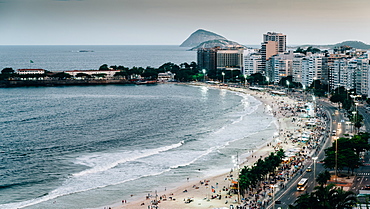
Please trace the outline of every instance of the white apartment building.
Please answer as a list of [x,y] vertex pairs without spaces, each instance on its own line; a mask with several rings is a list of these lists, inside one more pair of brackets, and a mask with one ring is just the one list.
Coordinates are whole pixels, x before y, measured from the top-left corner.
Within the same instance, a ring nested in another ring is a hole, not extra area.
[[302,85],[307,86],[307,87],[311,85],[312,84],[314,80],[322,80],[322,57],[325,55],[321,54],[307,54],[309,55],[302,59],[302,79],[301,81]]
[[244,54],[243,58],[244,68],[244,72],[243,74],[248,76],[253,74],[256,73],[264,73],[262,67],[262,55],[259,53],[250,53],[248,54]]
[[266,64],[266,73],[269,78],[271,82],[277,83],[282,79],[280,78],[286,77],[292,75],[292,70],[294,54],[293,51],[292,51],[284,53],[280,53],[271,57]]
[[351,89],[351,85],[347,85],[348,75],[348,60],[345,58],[343,58],[341,59],[334,60],[332,66],[330,67],[331,75],[330,79],[331,79],[330,85],[330,89],[335,89],[341,86]]
[[368,94],[369,88],[368,90],[369,83],[368,85],[369,79],[369,69],[370,71],[369,64],[369,59],[365,58],[355,58],[357,59],[352,59],[350,63],[357,68],[353,70],[354,74],[354,88],[356,89],[356,93],[362,95],[370,95]]
[[302,65],[302,61],[305,57],[305,55],[300,53],[295,53],[292,62],[292,76],[293,82],[303,83],[302,82],[302,70],[303,66]]
[[365,56],[357,58],[343,58],[335,60],[330,68],[331,80],[330,84],[332,90],[339,87],[343,87],[348,90],[352,89],[356,89],[356,94],[363,95],[370,95],[369,88],[370,84],[369,83],[370,69],[369,60]]

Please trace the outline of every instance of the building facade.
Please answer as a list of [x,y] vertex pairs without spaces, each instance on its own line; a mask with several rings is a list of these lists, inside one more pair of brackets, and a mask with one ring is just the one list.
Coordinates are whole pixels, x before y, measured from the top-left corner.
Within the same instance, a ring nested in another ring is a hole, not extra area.
[[243,48],[235,49],[236,48],[233,48],[229,49],[223,49],[217,50],[216,56],[217,70],[239,70],[241,73],[243,69]]
[[217,69],[217,60],[216,56],[217,52],[220,48],[218,47],[214,48],[199,48],[197,51],[197,60],[198,66],[200,69],[204,69],[208,71]]
[[273,41],[277,43],[277,52],[282,53],[286,51],[286,35],[285,35],[281,33],[272,32],[268,32],[265,34],[263,34],[263,42]]
[[41,74],[45,74],[45,70],[43,69],[18,69],[17,72],[20,75],[28,75]]

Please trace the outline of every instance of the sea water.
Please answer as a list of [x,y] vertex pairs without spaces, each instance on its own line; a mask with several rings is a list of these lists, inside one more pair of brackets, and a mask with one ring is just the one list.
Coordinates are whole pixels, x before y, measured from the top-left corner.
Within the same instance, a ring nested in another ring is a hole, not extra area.
[[110,66],[114,65],[118,66],[120,65],[131,68],[135,66],[145,68],[148,66],[157,68],[163,64],[169,62],[179,65],[186,62],[190,64],[192,61],[196,62],[196,51],[187,51],[190,49],[172,45],[155,46],[137,45],[116,45],[95,45],[91,46],[85,45],[69,45],[51,46],[47,45],[43,46],[36,46],[30,45],[28,46],[0,46],[0,70],[7,67],[11,67],[15,70],[29,68],[39,68],[51,71],[84,70],[98,69],[101,65],[106,64]]
[[113,205],[124,199],[131,201],[136,197],[144,197],[146,193],[163,192],[189,180],[199,179],[229,171],[235,166],[231,158],[238,154],[240,162],[252,151],[265,144],[276,130],[275,120],[260,101],[250,96],[222,89],[174,84],[162,84],[150,86],[120,85],[72,87],[4,88],[0,90],[0,139],[0,208],[101,208]]
[[[232,156],[238,155],[241,162],[252,151],[265,144],[276,130],[275,119],[265,109],[263,104],[250,96],[221,89],[172,84],[149,86],[105,86],[26,88],[0,88],[0,208],[101,208],[119,203],[123,199],[132,200],[136,197],[142,197],[147,193],[161,192],[190,180],[201,179],[228,171],[233,168]],[[97,69],[101,64],[146,67],[158,67],[167,62],[180,63],[196,61],[196,52],[173,46],[0,46],[0,68],[11,67],[16,70],[22,68],[40,68],[52,71]]]

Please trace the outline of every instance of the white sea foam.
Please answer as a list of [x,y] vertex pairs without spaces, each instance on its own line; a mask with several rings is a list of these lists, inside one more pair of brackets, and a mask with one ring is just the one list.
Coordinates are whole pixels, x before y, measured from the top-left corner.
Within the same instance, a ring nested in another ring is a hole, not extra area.
[[185,143],[182,140],[181,142],[167,146],[161,147],[155,149],[141,150],[129,151],[125,151],[113,153],[107,153],[96,155],[87,156],[81,157],[77,159],[76,163],[92,167],[92,168],[80,172],[72,175],[75,177],[106,171],[124,163],[137,160],[141,158],[149,157],[149,156],[180,147]]
[[[238,111],[232,111],[225,116],[228,123],[220,125],[216,130],[202,131],[195,134],[194,140],[184,141],[166,146],[150,149],[112,151],[108,153],[95,153],[76,158],[74,163],[80,165],[87,166],[88,168],[80,172],[74,174],[59,187],[45,196],[28,201],[5,205],[0,205],[3,208],[21,208],[39,204],[47,201],[51,202],[56,198],[89,191],[91,192],[97,189],[117,185],[135,184],[138,188],[142,187],[147,189],[148,185],[141,182],[145,178],[158,180],[161,177],[172,173],[168,171],[179,170],[185,173],[182,175],[189,175],[192,171],[186,167],[202,166],[202,169],[207,170],[209,165],[208,163],[212,156],[221,156],[220,152],[224,157],[220,165],[210,165],[213,166],[218,166],[217,171],[226,169],[223,163],[227,160],[229,151],[230,144],[239,140],[243,140],[252,135],[258,134],[260,130],[265,128],[271,124],[271,117],[266,118],[261,112],[255,112],[262,103],[251,96],[239,93],[234,93],[243,97],[241,105]],[[260,146],[259,138],[251,138],[248,146]],[[202,89],[204,94],[211,93]],[[161,179],[164,183],[167,179]]]

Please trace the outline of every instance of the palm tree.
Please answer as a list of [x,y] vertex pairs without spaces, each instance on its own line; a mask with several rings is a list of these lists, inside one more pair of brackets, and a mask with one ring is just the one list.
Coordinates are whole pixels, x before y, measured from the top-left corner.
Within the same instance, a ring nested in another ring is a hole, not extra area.
[[330,184],[325,187],[323,187],[319,186],[315,187],[315,191],[311,193],[312,196],[317,199],[318,203],[318,208],[327,209],[331,209],[331,203],[330,196],[331,198],[333,191],[334,193],[335,186],[334,184]]
[[330,184],[325,187],[323,186],[319,186],[315,187],[315,191],[309,194],[308,193],[300,195],[297,199],[294,204],[289,206],[290,209],[299,209],[303,208],[308,209],[352,209],[356,204],[357,198],[353,192],[349,191],[345,191],[341,188],[336,187],[334,184]]
[[321,187],[322,187],[330,180],[331,176],[328,170],[324,170],[326,171],[319,173],[316,179],[316,180]]
[[354,193],[351,191],[344,191],[344,190],[340,188],[341,189],[337,189],[336,194],[335,192],[332,198],[334,203],[335,203],[334,208],[339,209],[352,209],[355,204],[356,204],[357,200],[355,193]]
[[296,205],[289,205],[289,209],[314,209],[318,208],[318,204],[319,206],[317,199],[312,196],[311,194],[307,193],[300,195],[294,203]]

